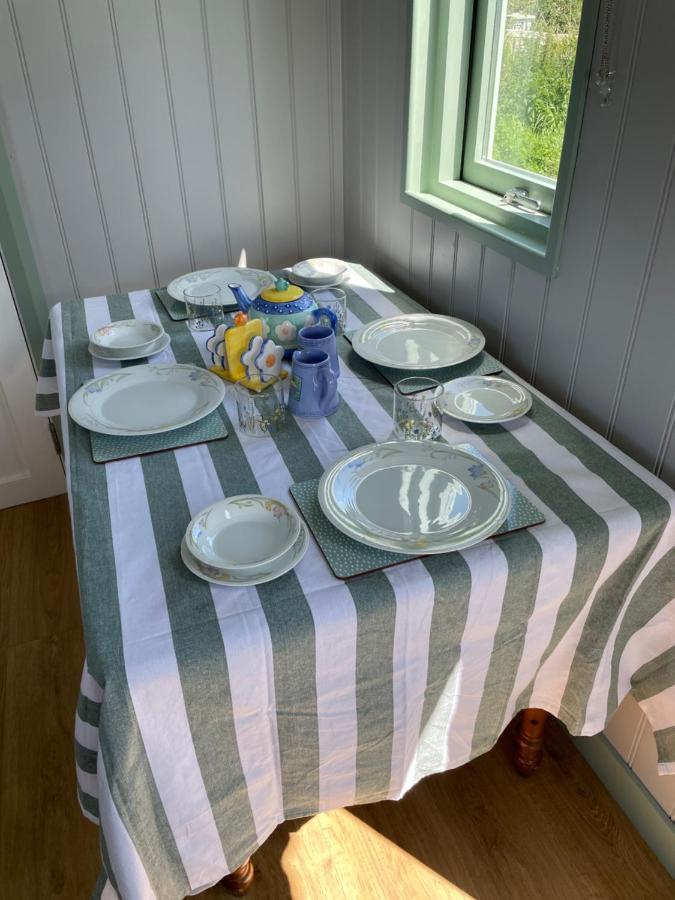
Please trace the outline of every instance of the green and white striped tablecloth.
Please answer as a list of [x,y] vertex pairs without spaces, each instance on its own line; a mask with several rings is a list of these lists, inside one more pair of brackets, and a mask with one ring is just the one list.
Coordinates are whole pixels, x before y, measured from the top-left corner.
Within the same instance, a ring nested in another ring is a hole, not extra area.
[[[61,411],[87,655],[76,721],[77,776],[84,813],[100,823],[105,872],[97,889],[104,897],[174,900],[211,884],[243,862],[282,820],[353,804],[400,797],[420,778],[464,763],[489,749],[515,713],[524,706],[542,707],[558,717],[576,734],[598,733],[627,692],[634,692],[656,733],[660,772],[675,772],[675,496],[665,485],[537,392],[530,416],[512,424],[480,428],[447,421],[445,439],[473,443],[546,514],[546,523],[449,555],[414,561],[346,583],[334,579],[315,541],[296,570],[259,588],[224,588],[199,581],[182,566],[178,545],[191,515],[224,495],[258,491],[287,500],[291,483],[316,477],[345,451],[390,435],[392,388],[371,366],[343,349],[340,410],[328,419],[298,419],[274,439],[248,438],[237,431],[233,391],[225,399],[230,439],[97,466],[92,462],[89,435],[64,415],[67,399],[82,382],[117,365],[91,359],[87,336],[109,320],[136,316],[160,320],[173,339],[162,360],[208,364],[203,338],[170,319],[148,290],[61,304],[52,310],[38,402],[40,412]],[[349,328],[418,305],[356,265],[350,283]]]

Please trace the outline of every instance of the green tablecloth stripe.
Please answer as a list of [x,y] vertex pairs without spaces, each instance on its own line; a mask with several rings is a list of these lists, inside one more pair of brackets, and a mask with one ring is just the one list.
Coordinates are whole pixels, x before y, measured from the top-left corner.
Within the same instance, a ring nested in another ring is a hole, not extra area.
[[[73,515],[77,526],[75,544],[79,579],[85,579],[88,589],[88,602],[82,605],[83,626],[88,653],[88,669],[105,691],[105,703],[102,707],[99,728],[100,751],[108,771],[126,771],[131,765],[143,778],[148,787],[133,805],[126,804],[118,785],[112,780],[109,786],[120,816],[129,833],[133,835],[150,880],[155,885],[170,884],[177,895],[188,893],[189,883],[159,796],[138,728],[123,663],[115,668],[115,677],[106,681],[105,670],[95,636],[102,628],[106,636],[106,654],[123,659],[119,605],[108,600],[117,594],[117,581],[112,538],[105,467],[98,467],[90,460],[89,434],[68,418],[69,454],[72,483],[77,485],[77,490],[72,491]],[[62,317],[66,371],[66,390],[68,400],[82,381],[93,376],[92,359],[88,352],[88,335],[84,306],[80,301],[62,305]],[[167,854],[159,861],[155,849],[159,844]],[[164,872],[167,857],[171,861],[170,872]]]
[[38,412],[52,412],[59,409],[59,397],[58,393],[52,393],[48,394],[42,394],[36,395],[35,404],[35,410]]
[[55,360],[47,358],[41,358],[39,373],[41,377],[56,377],[56,371]]
[[658,755],[658,759],[664,759],[671,760],[675,759],[675,726],[671,726],[667,728],[655,731],[654,733]]
[[[233,858],[230,863],[237,865],[245,860],[255,840],[255,827],[235,734],[232,724],[234,720],[228,670],[222,636],[209,584],[193,577],[183,564],[179,552],[186,525],[191,516],[174,453],[141,457],[141,462],[160,569],[165,589],[165,596],[184,701],[195,752],[210,805],[215,811],[225,802],[235,801],[236,816],[215,815],[215,820],[223,846]],[[198,637],[191,625],[196,619],[202,623]],[[222,758],[228,759],[228,766],[222,766]]]
[[[608,697],[608,714],[612,713],[618,704],[618,671],[622,653],[632,634],[647,624],[675,595],[675,548],[671,548],[659,561],[637,589],[627,609],[619,629],[613,651],[610,689]],[[660,529],[654,528],[655,533],[651,543],[655,545],[657,533],[660,537]],[[675,675],[675,668],[670,672]],[[638,684],[634,677],[633,683]]]
[[77,712],[81,720],[97,728],[99,724],[101,704],[88,698],[80,692],[77,707]]
[[76,739],[75,741],[75,756],[78,766],[85,772],[92,774],[96,774],[97,768],[98,751],[83,747]]
[[77,791],[79,801],[84,810],[97,820],[100,820],[99,811],[99,804],[97,798],[94,797],[81,789],[78,784]]
[[637,700],[644,700],[658,694],[675,683],[675,647],[671,647],[640,667],[633,675],[631,680],[633,685],[632,693]]
[[508,572],[500,617],[494,637],[492,656],[483,688],[472,743],[472,756],[487,750],[486,743],[494,732],[494,723],[503,721],[524,648],[527,623],[534,609],[541,569],[542,553],[540,545],[532,535],[526,531],[505,535],[499,539],[499,547],[506,557]]
[[[422,717],[421,734],[429,726],[445,689],[452,690],[452,682],[460,656],[462,638],[467,620],[471,590],[471,573],[468,565],[460,553],[424,558],[422,562],[433,581],[435,591],[429,639],[427,682]],[[416,764],[416,774],[418,778],[443,768],[444,741],[423,740],[419,748]]]
[[109,853],[103,829],[99,829],[99,838],[101,853],[105,871],[108,873],[108,879],[115,891],[119,892],[117,880],[110,861]]
[[356,665],[357,750],[355,800],[359,803],[382,799],[389,791],[394,725],[393,692],[393,651],[396,611],[396,604],[393,589],[383,572],[376,572],[347,584],[357,612]]

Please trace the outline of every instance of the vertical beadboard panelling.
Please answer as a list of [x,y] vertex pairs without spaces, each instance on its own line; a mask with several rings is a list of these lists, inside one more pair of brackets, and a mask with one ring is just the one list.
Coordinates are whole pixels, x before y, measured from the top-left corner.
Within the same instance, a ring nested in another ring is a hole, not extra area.
[[445,221],[437,220],[434,227],[434,238],[431,262],[431,286],[429,304],[431,310],[440,314],[450,314],[454,279],[455,247],[456,234]]
[[151,239],[144,217],[142,193],[137,179],[123,96],[118,74],[117,63],[107,4],[93,4],[85,0],[66,0],[64,6],[73,56],[73,77],[77,79],[93,160],[96,170],[102,202],[117,270],[119,289],[132,289],[144,284],[156,284]]
[[326,17],[326,45],[325,54],[328,67],[328,88],[327,99],[330,117],[330,167],[332,187],[331,204],[332,230],[331,235],[331,252],[338,257],[344,256],[344,231],[343,134],[342,71],[342,0],[325,0],[327,8]]
[[39,122],[35,121],[33,103],[27,85],[21,58],[15,42],[9,6],[0,2],[0,84],[3,88],[0,97],[0,121],[7,153],[13,165],[17,194],[21,202],[24,219],[33,241],[35,258],[45,291],[45,299],[50,305],[58,300],[73,296],[77,291],[68,261],[66,236],[60,229],[57,201],[52,192],[48,160],[44,154],[39,131]]
[[285,3],[270,4],[262,0],[248,0],[251,28],[253,68],[253,86],[256,102],[267,243],[270,267],[287,265],[297,258],[300,244],[297,169],[294,159],[293,127],[290,95],[289,66]]
[[[626,358],[632,328],[638,323],[635,314],[638,304],[645,302],[640,289],[651,262],[651,247],[658,238],[665,205],[661,202],[668,194],[672,178],[675,96],[672,90],[671,60],[665,49],[671,40],[662,26],[670,3],[665,0],[646,3],[644,19],[637,40],[637,58],[607,222],[601,240],[600,255],[590,308],[580,341],[578,365],[571,373],[570,394],[572,408],[603,433],[609,424],[617,381]],[[670,386],[664,385],[658,397],[654,392],[650,402],[656,415],[664,416],[670,397]],[[602,364],[599,370],[597,362],[601,352]]]
[[521,265],[517,265],[515,269],[510,304],[504,337],[503,361],[526,377],[530,377],[534,363],[539,327],[547,284],[546,277]]
[[344,213],[345,255],[350,259],[359,259],[358,240],[360,233],[360,188],[361,178],[360,155],[361,140],[360,131],[360,50],[361,30],[359,20],[359,6],[355,0],[344,0],[342,8],[341,33],[343,94],[343,127],[345,137],[343,151],[344,176],[343,185],[343,203]]
[[[379,224],[376,217],[375,202],[375,186],[377,181],[378,163],[377,131],[373,127],[378,101],[377,69],[381,54],[387,51],[376,41],[368,40],[360,42],[359,52],[360,90],[360,166],[361,170],[360,211],[360,234],[359,259],[367,266],[374,267]],[[360,29],[365,34],[371,35],[376,33],[378,10],[376,2],[360,4]]]
[[455,279],[453,299],[453,315],[474,322],[477,316],[485,250],[483,246],[459,233],[457,244],[457,256],[455,266]]
[[74,92],[70,63],[58,3],[45,5],[34,0],[20,3],[10,0],[10,8],[17,51],[24,57],[28,87],[34,98],[36,113],[36,127],[40,129],[58,208],[59,224],[65,235],[66,250],[77,288],[84,292],[95,286],[99,272],[113,285],[114,278],[84,136],[76,96]]
[[[292,12],[287,18],[287,29],[293,54],[291,69],[292,75],[292,110],[296,128],[298,181],[298,197],[300,212],[300,257],[306,257],[329,254],[332,240],[332,223],[331,200],[333,194],[331,174],[332,110],[326,101],[329,95],[329,68],[325,41],[317,41],[317,36],[327,36],[327,6],[314,0],[289,0],[288,7]],[[311,72],[313,77],[307,78],[307,72]]]
[[479,304],[478,323],[486,338],[486,347],[492,354],[500,355],[505,319],[505,313],[508,307],[512,285],[511,273],[512,267],[511,261],[506,257],[490,249],[485,249]]

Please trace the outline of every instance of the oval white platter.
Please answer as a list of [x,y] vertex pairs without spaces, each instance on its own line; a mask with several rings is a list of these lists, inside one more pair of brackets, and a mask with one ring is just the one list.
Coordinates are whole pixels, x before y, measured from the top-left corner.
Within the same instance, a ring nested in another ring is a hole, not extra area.
[[445,392],[442,399],[443,411],[452,417],[467,422],[488,424],[512,421],[523,416],[530,410],[532,403],[532,394],[518,384],[500,377],[488,376],[468,376],[448,382],[445,386]]
[[479,330],[469,323],[451,317],[424,313],[414,313],[375,320],[352,335],[352,348],[363,358],[376,364],[395,368],[415,370],[440,368],[465,362],[481,352],[485,344],[485,338]]
[[268,569],[252,578],[248,578],[245,574],[231,573],[224,570],[206,565],[192,556],[183,538],[181,545],[181,558],[186,567],[196,576],[208,582],[225,586],[236,587],[254,586],[271,581],[285,574],[295,567],[303,559],[309,544],[309,536],[308,531],[304,523],[300,522],[300,533],[292,547],[281,557],[273,561]]
[[72,396],[68,405],[69,414],[77,423],[92,431],[113,435],[146,435],[162,433],[190,424],[206,416],[219,406],[225,395],[225,384],[220,378],[205,369],[183,364],[141,365],[118,370],[85,383]]
[[169,295],[177,300],[184,301],[184,292],[187,287],[197,284],[206,283],[218,285],[221,290],[221,302],[224,307],[228,306],[233,307],[237,306],[234,296],[228,287],[228,283],[238,283],[252,300],[263,291],[275,284],[275,277],[266,271],[240,267],[223,267],[206,269],[185,274],[171,281],[167,288]]
[[89,343],[89,353],[94,357],[102,360],[131,361],[149,357],[161,352],[169,346],[171,339],[169,334],[164,333],[161,337],[144,348],[142,352],[134,351],[125,352],[121,351],[111,351],[101,352],[101,348],[93,344]]
[[91,335],[90,342],[94,347],[99,348],[102,353],[110,355],[119,352],[137,352],[150,346],[159,340],[164,333],[164,328],[159,324],[152,321],[136,319],[130,319],[113,322],[99,328]]
[[394,552],[416,555],[444,553],[465,548],[484,540],[496,531],[506,519],[510,503],[508,488],[501,474],[487,463],[464,450],[436,442],[393,441],[360,448],[339,461],[323,474],[319,485],[318,498],[324,514],[340,531],[365,544]]
[[269,564],[287,552],[297,539],[300,528],[300,520],[285,504],[275,499],[259,495],[245,494],[226,498],[211,505],[193,517],[186,530],[185,540],[191,555],[204,564],[226,570],[231,573],[235,571],[252,576],[258,568],[269,568]]

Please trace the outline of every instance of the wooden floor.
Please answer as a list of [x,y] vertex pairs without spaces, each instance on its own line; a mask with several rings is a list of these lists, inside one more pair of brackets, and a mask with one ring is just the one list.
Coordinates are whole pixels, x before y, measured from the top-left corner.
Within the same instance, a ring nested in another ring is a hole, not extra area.
[[[531,780],[521,780],[510,767],[508,733],[490,753],[460,769],[424,780],[402,800],[339,811],[281,825],[255,857],[258,875],[249,900],[376,900],[475,897],[481,900],[607,898],[674,898],[675,885],[572,745],[562,728],[554,727],[548,734],[548,752],[541,769]],[[72,728],[83,651],[66,500],[62,497],[0,512],[0,897],[15,900],[83,899],[89,896],[99,870],[97,830],[81,816],[75,798]],[[214,888],[203,897],[224,897],[222,889]]]

